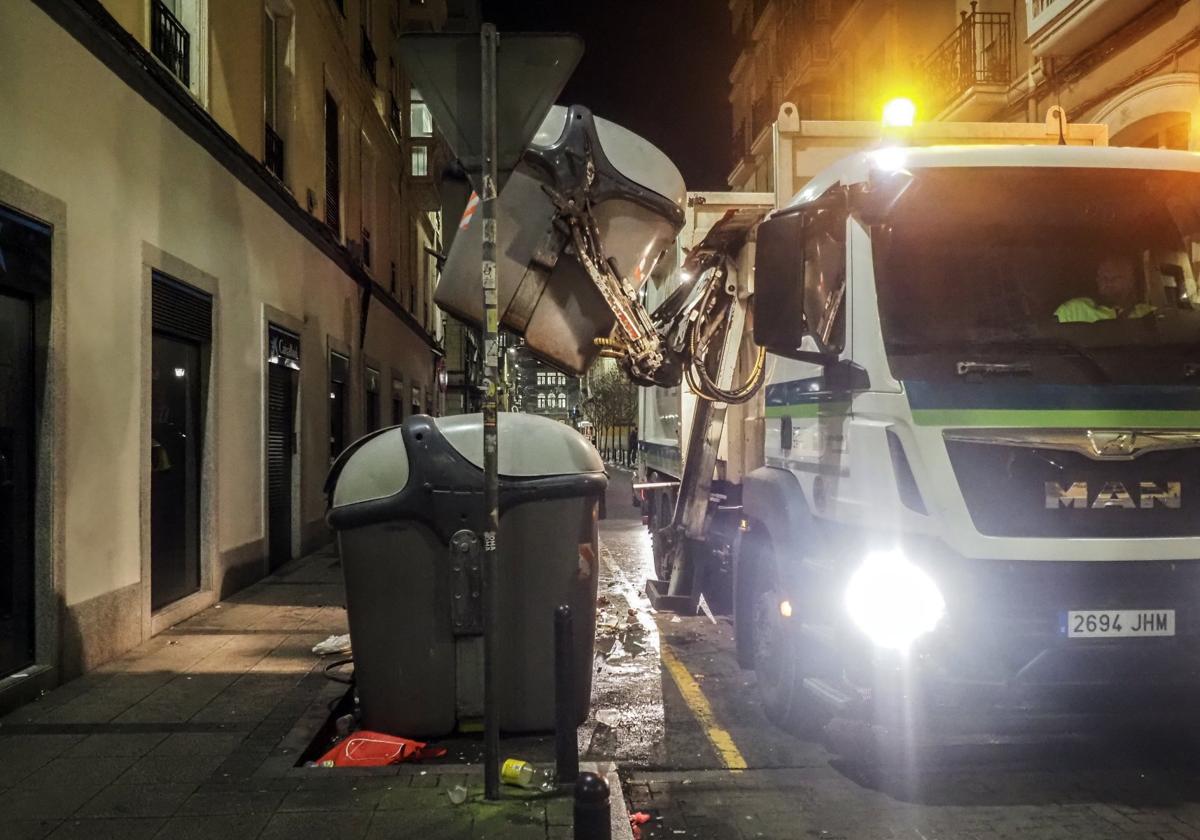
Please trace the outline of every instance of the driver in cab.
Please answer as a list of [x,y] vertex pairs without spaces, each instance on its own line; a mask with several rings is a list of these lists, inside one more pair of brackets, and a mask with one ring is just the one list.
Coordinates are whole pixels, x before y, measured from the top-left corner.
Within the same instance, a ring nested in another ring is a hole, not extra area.
[[1059,323],[1090,323],[1106,320],[1142,318],[1155,312],[1156,308],[1144,301],[1135,261],[1127,256],[1110,256],[1100,262],[1095,279],[1096,291],[1095,297],[1076,297],[1065,302],[1056,309],[1054,314]]

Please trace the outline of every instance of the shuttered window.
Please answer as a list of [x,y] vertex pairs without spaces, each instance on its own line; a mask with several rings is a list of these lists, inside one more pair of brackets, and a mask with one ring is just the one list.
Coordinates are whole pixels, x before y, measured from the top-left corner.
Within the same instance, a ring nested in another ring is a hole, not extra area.
[[212,339],[212,296],[184,284],[158,272],[152,274],[152,324],[154,331],[173,335],[184,339],[201,343],[209,343]]
[[325,216],[327,225],[337,234],[340,230],[340,202],[339,111],[337,101],[326,91],[325,99]]

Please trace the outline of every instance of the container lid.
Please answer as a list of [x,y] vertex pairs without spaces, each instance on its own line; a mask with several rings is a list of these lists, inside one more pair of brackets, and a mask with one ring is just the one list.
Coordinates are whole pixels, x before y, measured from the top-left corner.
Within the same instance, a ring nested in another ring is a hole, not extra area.
[[[532,477],[604,472],[604,464],[597,451],[582,435],[567,425],[545,417],[522,413],[502,412],[498,414],[499,475],[514,477]],[[469,463],[481,469],[483,465],[482,444],[482,414],[475,413],[437,418],[434,422],[450,446]]]
[[400,492],[408,483],[410,472],[408,453],[401,429],[397,427],[382,431],[359,443],[348,456],[337,475],[332,497],[332,506],[337,507],[388,497]]

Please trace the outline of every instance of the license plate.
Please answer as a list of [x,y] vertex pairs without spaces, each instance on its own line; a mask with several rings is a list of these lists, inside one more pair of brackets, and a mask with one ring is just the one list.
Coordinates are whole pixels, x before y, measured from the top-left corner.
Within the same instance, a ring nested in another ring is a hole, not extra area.
[[1104,610],[1100,611],[1067,611],[1066,634],[1069,638],[1163,637],[1175,635],[1175,610]]

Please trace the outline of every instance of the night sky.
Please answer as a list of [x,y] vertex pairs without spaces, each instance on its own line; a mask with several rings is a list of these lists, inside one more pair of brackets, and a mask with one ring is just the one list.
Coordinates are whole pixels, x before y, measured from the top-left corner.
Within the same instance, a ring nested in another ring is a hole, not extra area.
[[560,31],[578,33],[585,42],[585,54],[559,101],[563,105],[579,104],[637,133],[659,146],[679,166],[690,190],[728,189],[724,179],[731,168],[731,140],[728,75],[735,57],[726,0],[482,0],[483,20],[496,24],[502,35],[506,31]]

